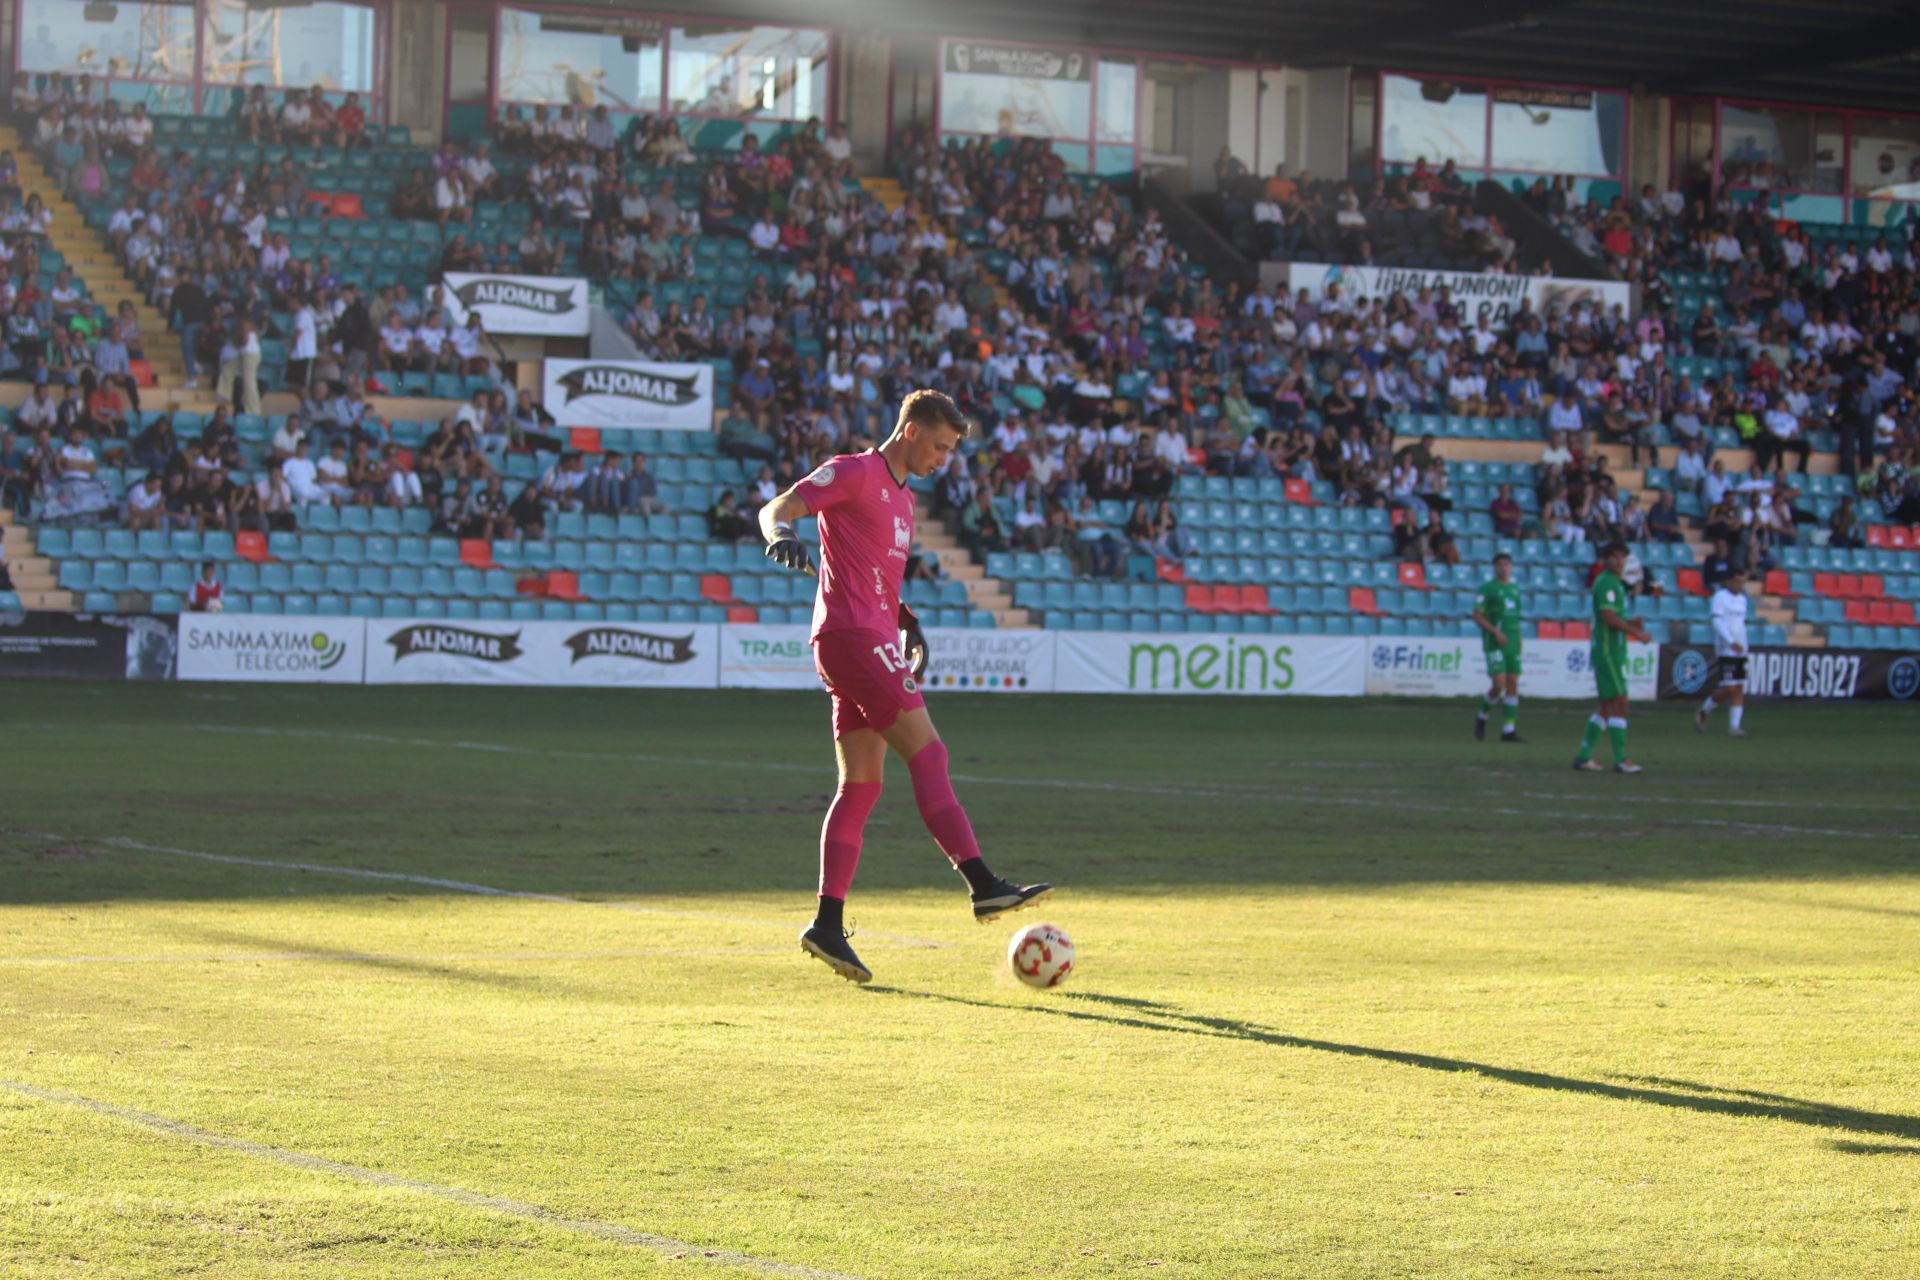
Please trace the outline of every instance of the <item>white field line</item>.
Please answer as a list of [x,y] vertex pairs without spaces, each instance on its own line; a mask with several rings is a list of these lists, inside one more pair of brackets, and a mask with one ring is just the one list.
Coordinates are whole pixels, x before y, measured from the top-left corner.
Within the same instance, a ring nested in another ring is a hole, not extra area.
[[[278,951],[183,954],[122,954],[45,956],[0,956],[0,965],[22,966],[286,962],[300,961],[380,963],[449,964],[480,962],[559,962],[639,959],[667,959],[789,955],[795,947],[739,947],[703,949],[619,949],[584,951],[456,952],[444,953]],[[874,949],[889,949],[888,944],[876,943]]]
[[[121,837],[79,837],[59,833],[16,831],[12,835],[49,842],[86,844],[122,850],[242,866],[411,884],[457,892],[575,906],[583,906],[760,928],[794,929],[793,922],[746,918],[615,901],[592,900],[538,892],[508,889],[457,880],[375,869],[264,859],[163,846]],[[910,947],[937,949],[948,945],[937,941],[862,931],[862,937]]]
[[858,1280],[845,1274],[745,1255],[730,1250],[706,1248],[675,1239],[594,1220],[569,1218],[534,1204],[410,1178],[257,1143],[205,1130],[169,1118],[70,1093],[0,1078],[0,1087],[42,1102],[76,1108],[196,1144],[265,1160],[287,1167],[349,1179],[377,1186],[416,1192],[470,1208],[675,1258],[712,1262],[763,1275],[798,1280]]

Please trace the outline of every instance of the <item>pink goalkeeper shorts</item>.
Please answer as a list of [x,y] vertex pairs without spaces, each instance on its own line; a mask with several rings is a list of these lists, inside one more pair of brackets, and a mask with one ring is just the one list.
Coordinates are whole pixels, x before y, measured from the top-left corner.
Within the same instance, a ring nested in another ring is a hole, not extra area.
[[897,635],[854,630],[838,630],[821,634],[814,640],[815,667],[832,699],[832,727],[836,739],[856,729],[886,730],[904,713],[924,706],[924,702],[901,651]]

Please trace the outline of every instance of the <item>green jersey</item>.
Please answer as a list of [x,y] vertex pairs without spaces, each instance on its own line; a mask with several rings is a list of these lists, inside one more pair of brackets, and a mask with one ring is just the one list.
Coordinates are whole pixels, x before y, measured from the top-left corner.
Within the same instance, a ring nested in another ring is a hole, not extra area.
[[1490,650],[1503,647],[1507,650],[1517,652],[1521,645],[1521,595],[1518,585],[1511,582],[1503,583],[1496,579],[1486,582],[1480,589],[1477,600],[1477,610],[1486,623],[1499,630],[1505,637],[1505,646],[1497,645],[1491,632],[1482,631],[1483,646]]
[[1592,591],[1592,606],[1593,614],[1591,647],[1595,666],[1623,667],[1627,658],[1627,634],[1607,626],[1602,619],[1602,610],[1612,611],[1623,623],[1628,617],[1628,594],[1626,586],[1617,576],[1603,571],[1595,582]]

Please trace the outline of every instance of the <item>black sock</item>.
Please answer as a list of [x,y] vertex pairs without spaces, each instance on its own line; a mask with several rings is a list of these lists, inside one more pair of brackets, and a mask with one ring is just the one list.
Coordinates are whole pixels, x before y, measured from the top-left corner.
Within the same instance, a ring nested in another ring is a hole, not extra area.
[[843,917],[844,900],[820,895],[814,923],[819,927],[831,930],[844,930]]
[[970,889],[977,894],[985,891],[997,885],[997,878],[988,869],[982,857],[977,856],[957,864],[956,869],[967,879]]

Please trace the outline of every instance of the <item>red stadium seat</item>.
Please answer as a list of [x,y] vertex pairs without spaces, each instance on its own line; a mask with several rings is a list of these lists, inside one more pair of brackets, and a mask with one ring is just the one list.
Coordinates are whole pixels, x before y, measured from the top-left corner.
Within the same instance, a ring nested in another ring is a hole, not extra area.
[[268,551],[267,539],[264,533],[247,531],[235,534],[235,549],[238,557],[256,564],[269,562],[274,559]]
[[1857,598],[1861,595],[1859,575],[1854,574],[1835,574],[1834,579],[1834,594],[1843,599],[1852,599]]
[[1382,616],[1374,590],[1367,587],[1351,587],[1348,592],[1348,606],[1351,611],[1368,616]]
[[1841,594],[1839,587],[1839,575],[1829,572],[1819,572],[1814,575],[1814,587],[1817,594],[1824,596],[1838,598]]
[[548,575],[543,574],[517,579],[515,589],[518,594],[536,597],[544,597],[548,590]]
[[724,604],[734,603],[730,577],[722,574],[706,574],[700,578],[700,595],[703,600]]
[[1888,605],[1891,615],[1891,620],[1894,625],[1913,626],[1917,624],[1916,612],[1914,603],[1910,601],[1891,601]]
[[1538,638],[1545,640],[1560,640],[1565,638],[1565,630],[1562,623],[1556,620],[1543,620],[1538,623]]
[[1401,562],[1398,567],[1398,580],[1401,587],[1410,589],[1425,590],[1430,589],[1427,582],[1423,563],[1415,562]]
[[756,607],[741,605],[728,607],[726,620],[730,623],[758,623],[758,611]]
[[1860,601],[1864,608],[1867,622],[1872,625],[1897,625],[1897,620],[1890,602],[1883,600]]
[[1238,603],[1237,612],[1248,614],[1268,614],[1272,612],[1269,596],[1268,588],[1261,585],[1243,585],[1238,588]]
[[1239,587],[1231,584],[1218,584],[1211,587],[1212,599],[1212,611],[1218,613],[1239,613],[1241,605]]
[[1915,548],[1916,544],[1914,533],[1904,526],[1887,526],[1887,544],[1890,548],[1898,550],[1911,550]]
[[331,198],[331,208],[333,217],[352,219],[361,219],[365,214],[360,196],[354,193],[334,193]]
[[1585,622],[1572,621],[1562,624],[1563,639],[1585,641],[1591,639],[1591,625]]
[[1866,624],[1870,622],[1868,602],[1850,598],[1843,604],[1843,615],[1846,622],[1857,624]]
[[570,447],[575,451],[589,454],[601,452],[603,448],[599,429],[590,427],[576,427],[569,430]]
[[1157,559],[1155,566],[1156,577],[1160,580],[1168,582],[1181,583],[1185,581],[1185,571],[1183,566],[1178,562],[1171,559]]
[[552,571],[546,575],[546,595],[551,598],[568,601],[578,601],[586,598],[580,593],[577,575],[570,571]]
[[1695,596],[1704,596],[1708,595],[1701,570],[1696,569],[1679,569],[1676,575],[1677,587],[1684,593]]
[[1871,599],[1883,598],[1885,594],[1883,577],[1877,574],[1860,575],[1858,592],[1861,597]]
[[1395,528],[1399,527],[1403,522],[1406,516],[1406,512],[1404,508],[1398,507],[1390,508],[1389,515],[1390,527]]
[[1883,548],[1889,546],[1887,526],[1869,524],[1865,528],[1865,541],[1867,546],[1873,548]]
[[1285,481],[1284,496],[1288,502],[1308,506],[1316,506],[1317,502],[1313,495],[1311,485],[1307,480],[1290,478]]
[[460,546],[460,560],[463,565],[479,568],[491,568],[494,564],[492,557],[492,543],[486,539],[462,539]]
[[129,366],[131,374],[138,386],[144,388],[157,386],[157,382],[149,362],[142,359],[129,359]]
[[1214,611],[1212,590],[1209,586],[1202,584],[1188,584],[1185,588],[1185,605],[1190,610],[1209,613]]
[[1791,578],[1787,571],[1780,570],[1771,570],[1766,573],[1763,586],[1764,593],[1791,598],[1796,594],[1791,587]]

